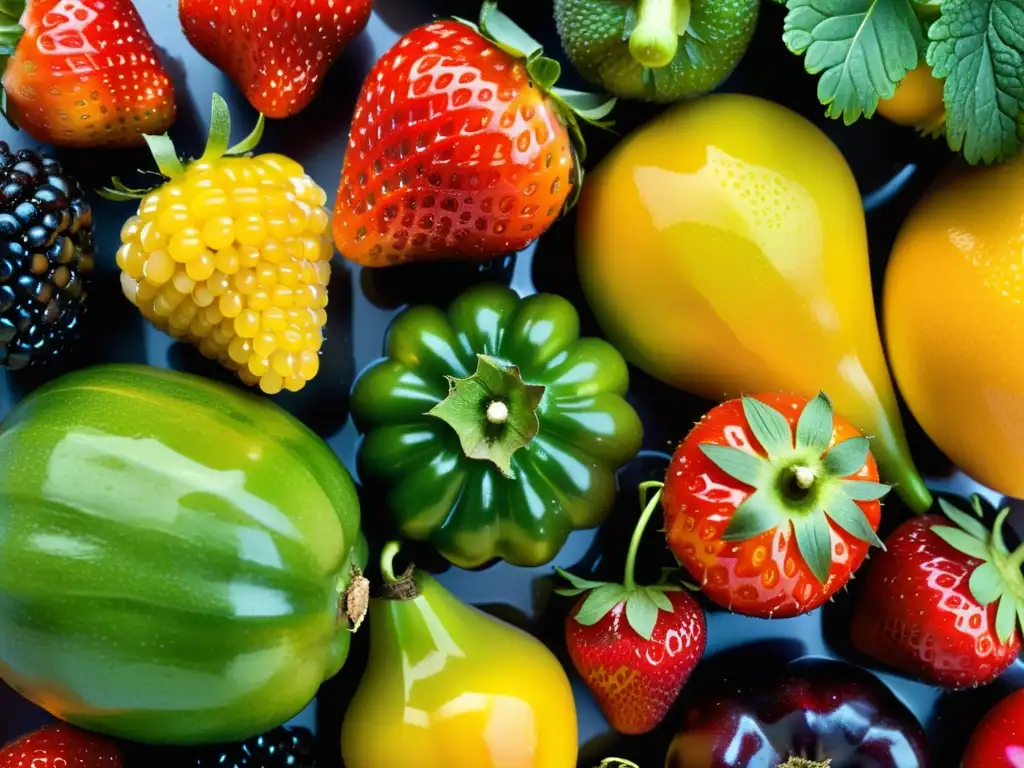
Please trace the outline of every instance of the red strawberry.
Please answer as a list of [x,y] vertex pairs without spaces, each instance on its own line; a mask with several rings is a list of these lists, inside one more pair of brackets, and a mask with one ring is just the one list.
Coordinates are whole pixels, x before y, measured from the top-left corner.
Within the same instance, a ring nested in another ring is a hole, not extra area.
[[[1024,546],[1011,554],[1003,542],[1002,527],[1010,509],[1000,511],[991,534],[980,521],[943,500],[939,502],[948,519],[933,514],[906,521],[886,541],[887,551],[872,564],[857,602],[851,635],[854,645],[874,659],[931,684],[955,688],[987,684],[1003,672],[1017,657],[1021,642],[1017,627],[1019,617],[1024,618],[1024,576],[1020,570],[1024,559]],[[980,501],[975,496],[972,503],[976,514],[981,515]]]
[[382,267],[413,260],[451,259],[485,261],[523,248],[545,232],[579,191],[583,147],[577,120],[599,121],[615,102],[552,88],[560,72],[558,63],[540,55],[540,46],[488,1],[482,6],[480,27],[459,21],[441,21],[412,30],[378,61],[369,74],[357,104],[335,209],[334,230],[336,245],[345,258],[367,266]]
[[[659,501],[660,491],[646,506],[634,533],[627,559],[625,577],[623,584],[595,582],[581,579],[558,569],[559,573],[573,585],[572,589],[557,590],[560,595],[581,595],[566,621],[566,642],[574,665],[593,693],[610,724],[622,734],[642,734],[650,731],[662,721],[703,654],[706,646],[706,625],[703,611],[693,597],[675,585],[637,586],[633,575],[637,550],[644,529]],[[650,486],[659,484],[644,484],[641,488],[642,498]]]
[[987,713],[981,723],[975,728],[962,760],[960,768],[1024,768],[1024,690],[1018,690],[1003,699],[991,710]]
[[327,72],[345,46],[365,28],[371,15],[372,0],[180,0],[180,19],[186,37],[199,53],[229,76],[244,93],[252,106],[269,118],[286,118],[301,112],[315,97]]
[[116,744],[100,736],[61,723],[44,727],[9,744],[0,751],[0,768],[122,768],[122,757]]
[[811,400],[781,393],[726,401],[706,414],[677,449],[667,475],[664,494],[665,526],[669,547],[711,600],[734,612],[766,618],[795,616],[816,609],[842,587],[865,559],[870,545],[883,546],[876,534],[880,519],[880,499],[890,488],[877,482],[878,472],[866,438],[845,420],[835,415],[824,393]]
[[[145,144],[143,134],[163,134],[170,128],[176,118],[175,89],[156,53],[155,46],[131,0],[27,0],[16,0],[4,4],[1,16],[13,8],[12,18],[3,19],[0,47],[14,51],[6,63],[3,79],[8,117],[38,141],[65,147],[122,147]],[[16,26],[18,12],[22,8],[20,27]]]

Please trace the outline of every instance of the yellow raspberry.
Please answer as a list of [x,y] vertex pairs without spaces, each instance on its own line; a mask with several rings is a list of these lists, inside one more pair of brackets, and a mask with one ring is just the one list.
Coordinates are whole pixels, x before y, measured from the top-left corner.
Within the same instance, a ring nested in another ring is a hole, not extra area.
[[[142,197],[137,214],[123,224],[117,259],[123,292],[153,324],[231,369],[248,385],[258,385],[266,394],[299,390],[318,373],[333,248],[328,226],[327,195],[294,160],[277,154],[247,155],[259,140],[263,118],[250,138],[218,157],[215,151],[183,167],[171,158],[157,157],[161,172],[171,180]],[[115,182],[115,191],[122,199],[132,191]],[[210,147],[225,146],[224,137],[211,137]],[[227,110],[221,98],[214,97],[214,110]]]

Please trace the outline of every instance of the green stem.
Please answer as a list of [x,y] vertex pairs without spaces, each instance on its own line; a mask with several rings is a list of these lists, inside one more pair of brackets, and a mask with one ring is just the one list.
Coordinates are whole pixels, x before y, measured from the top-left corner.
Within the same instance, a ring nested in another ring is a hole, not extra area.
[[381,555],[380,567],[381,573],[386,582],[391,583],[397,583],[399,579],[394,572],[394,560],[400,550],[401,546],[399,542],[395,541],[391,541],[386,544]]
[[637,23],[629,38],[630,53],[637,62],[646,67],[657,68],[666,66],[672,62],[676,55],[679,43],[680,29],[685,29],[689,22],[690,12],[690,0],[639,0],[637,12]]
[[640,489],[642,504],[648,490],[653,487],[658,487],[659,489],[646,505],[633,533],[627,556],[624,575],[623,586],[629,593],[635,589],[635,568],[636,558],[643,533],[659,502],[662,494],[661,483],[655,482],[648,482],[641,484]]

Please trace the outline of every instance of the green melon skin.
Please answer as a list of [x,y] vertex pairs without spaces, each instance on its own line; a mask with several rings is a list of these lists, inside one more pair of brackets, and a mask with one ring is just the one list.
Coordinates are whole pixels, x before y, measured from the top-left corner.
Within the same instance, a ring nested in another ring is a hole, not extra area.
[[304,709],[323,681],[340,671],[350,650],[350,624],[338,611],[354,564],[366,565],[356,488],[345,468],[319,437],[270,401],[199,377],[139,366],[99,366],[62,377],[23,400],[0,426],[0,677],[21,694],[66,722],[102,733],[147,743],[190,744],[243,740],[280,724]]
[[638,5],[634,0],[554,0],[555,19],[565,52],[584,77],[619,98],[666,103],[702,95],[715,89],[728,77],[741,60],[752,39],[758,19],[760,0],[692,0],[690,26],[693,33],[682,36],[675,58],[668,66],[647,70],[631,56],[626,32],[627,14]]

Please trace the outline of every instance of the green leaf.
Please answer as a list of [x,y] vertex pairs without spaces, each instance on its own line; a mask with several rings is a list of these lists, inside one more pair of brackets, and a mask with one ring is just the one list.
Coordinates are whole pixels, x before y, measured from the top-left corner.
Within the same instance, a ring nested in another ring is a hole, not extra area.
[[1018,626],[1024,631],[1024,605],[1020,602],[1015,600],[1015,609],[1017,614]]
[[785,522],[785,518],[778,509],[772,497],[763,491],[756,491],[737,507],[722,535],[722,539],[726,541],[734,541],[745,540],[775,528]]
[[907,73],[917,67],[925,45],[922,26],[909,0],[788,0],[783,40],[792,53],[805,56],[805,68],[811,74],[822,74],[817,87],[819,100],[828,107],[826,114],[832,118],[842,118],[848,126],[863,116],[872,117],[880,99],[890,98]]
[[[644,587],[648,597],[659,609],[668,613],[674,613],[674,607],[671,601],[665,593],[665,589],[661,587]],[[671,591],[680,591],[678,586]]]
[[730,446],[706,443],[698,445],[701,452],[720,469],[731,477],[755,488],[759,486],[771,467],[770,463],[759,455],[750,453],[741,449]]
[[590,593],[584,601],[574,619],[580,624],[586,626],[591,626],[597,623],[602,619],[617,605],[627,598],[627,593],[624,587],[618,584],[605,584]]
[[556,594],[564,596],[573,596],[605,585],[608,582],[599,582],[586,579],[576,576],[556,566],[555,570],[557,574],[572,585],[572,589],[559,588],[554,590]]
[[855,501],[874,501],[882,498],[891,490],[891,486],[885,484],[868,481],[850,480],[843,480],[840,485],[845,494]]
[[811,571],[820,583],[824,584],[828,578],[832,562],[831,529],[825,516],[820,514],[810,514],[804,517],[793,519],[793,526],[799,551]]
[[884,550],[885,546],[871,527],[862,509],[851,499],[842,492],[838,490],[831,495],[825,510],[830,519],[848,533],[869,544]]
[[516,58],[531,58],[541,52],[542,45],[528,34],[505,14],[498,9],[497,3],[492,0],[485,0],[481,9],[479,25],[480,30],[504,51]]
[[953,150],[961,150],[969,163],[1001,161],[1016,154],[1021,146],[1019,121],[1024,95],[1024,0],[944,0],[939,18],[930,26],[927,59],[936,77],[945,79],[944,98],[946,106],[948,143]]
[[771,459],[791,453],[793,449],[793,436],[788,422],[784,416],[773,408],[754,398],[748,397],[742,397],[742,404],[745,416],[753,434]]
[[1018,604],[1015,598],[1011,594],[1006,594],[1000,599],[997,611],[995,625],[997,637],[1003,645],[1007,644],[1012,638],[1016,625],[1018,612],[1017,608]]
[[864,437],[853,437],[838,443],[825,455],[823,463],[827,471],[835,477],[847,477],[859,471],[863,466],[867,458],[869,450],[869,440]]
[[990,562],[985,562],[972,571],[969,581],[969,586],[974,599],[983,606],[990,604],[1001,597],[1005,590],[1005,582],[997,567]]
[[575,115],[589,123],[602,127],[609,127],[611,123],[603,120],[611,113],[617,103],[617,99],[603,94],[595,94],[560,88],[552,88],[551,93],[568,106]]
[[985,543],[989,541],[990,535],[988,529],[979,521],[975,519],[941,497],[938,501],[940,507],[946,516],[962,529],[975,538]]
[[940,525],[931,526],[932,531],[955,549],[962,553],[974,558],[986,561],[990,559],[990,554],[985,543],[956,527]]
[[797,447],[805,447],[814,451],[818,455],[824,453],[831,441],[833,429],[833,414],[831,402],[822,391],[806,405],[798,421],[796,431],[796,441]]
[[655,602],[650,598],[646,590],[637,590],[628,596],[625,610],[628,623],[639,636],[646,640],[650,640],[657,621],[659,608]]
[[184,174],[184,168],[178,157],[173,143],[169,136],[165,135],[155,136],[143,134],[143,137],[147,144],[161,174],[168,178],[172,178]]
[[231,121],[229,108],[225,100],[218,94],[214,93],[212,99],[212,105],[210,126],[207,144],[201,160],[209,162],[222,158],[227,150],[231,131]]
[[244,139],[237,144],[226,150],[225,156],[230,157],[243,155],[253,151],[258,145],[262,139],[266,122],[266,118],[261,112],[258,117],[256,125],[250,134]]
[[1006,520],[1011,511],[1009,507],[1000,510],[995,520],[992,531],[991,543],[997,552],[1007,557],[1011,553],[1006,545],[1003,533],[1003,528]]

